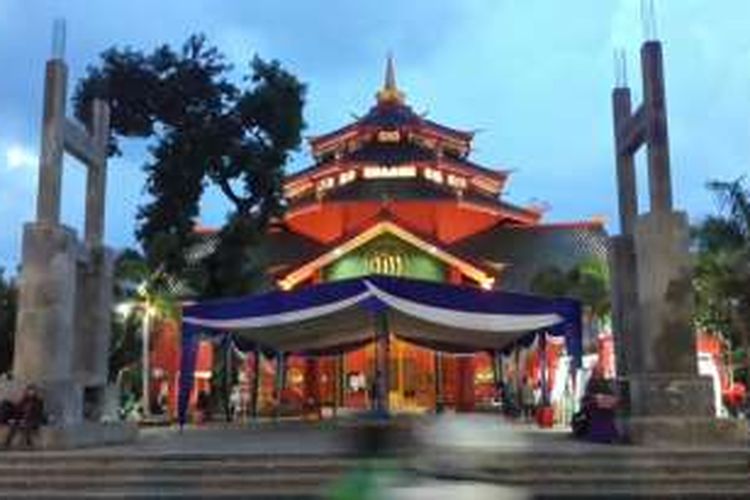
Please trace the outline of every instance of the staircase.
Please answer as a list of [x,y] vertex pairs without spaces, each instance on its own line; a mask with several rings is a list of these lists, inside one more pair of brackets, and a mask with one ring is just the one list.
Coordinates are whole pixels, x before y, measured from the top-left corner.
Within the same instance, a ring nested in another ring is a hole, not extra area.
[[[5,499],[184,499],[299,499],[324,498],[334,483],[360,462],[352,456],[356,439],[373,438],[373,433],[354,433],[349,427],[297,425],[271,425],[254,428],[215,428],[186,430],[184,434],[169,430],[144,430],[138,443],[126,446],[60,451],[0,451],[0,498]],[[563,433],[529,431],[520,426],[503,431],[482,426],[480,422],[466,421],[473,437],[478,430],[481,439],[464,440],[461,431],[442,443],[438,437],[451,431],[441,428],[416,444],[404,433],[377,434],[379,443],[388,443],[401,457],[384,463],[403,473],[387,472],[405,496],[384,494],[386,498],[666,498],[750,499],[750,448],[686,448],[674,449],[597,445],[572,440]],[[480,482],[489,496],[480,496],[471,489]],[[442,493],[438,496],[416,494],[419,490]]]
[[0,499],[109,499],[181,498],[222,499],[242,498],[253,499],[299,499],[320,498],[335,480],[340,477],[351,463],[345,459],[316,455],[289,455],[175,454],[140,456],[131,453],[118,454],[108,450],[106,454],[97,452],[80,453],[46,452],[0,453]]
[[592,446],[583,453],[572,446],[572,450],[507,452],[486,453],[480,456],[475,453],[445,455],[441,458],[415,465],[420,474],[448,480],[470,480],[510,487],[535,498],[707,498],[750,499],[750,450],[689,449],[673,450],[597,446]]

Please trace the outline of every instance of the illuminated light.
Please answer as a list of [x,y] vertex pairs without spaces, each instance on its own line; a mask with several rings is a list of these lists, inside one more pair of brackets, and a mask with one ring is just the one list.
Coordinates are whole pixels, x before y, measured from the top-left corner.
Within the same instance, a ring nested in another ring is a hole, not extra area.
[[133,310],[135,306],[132,302],[124,302],[116,305],[115,307],[115,311],[120,317],[126,318],[130,315]]
[[429,252],[434,254],[437,252],[437,248],[434,245],[429,247]]
[[294,284],[285,279],[277,281],[277,283],[280,289],[284,291],[288,291],[292,289],[293,285]]
[[470,182],[477,187],[487,192],[492,193],[497,193],[501,190],[501,185],[499,182],[495,182],[483,177],[473,177]]
[[[383,221],[366,230],[349,240],[341,244],[338,248],[344,253],[350,252],[377,237],[385,233],[393,234],[402,240],[426,252],[430,252],[442,261],[456,268],[464,275],[472,279],[486,289],[491,289],[495,280],[484,271],[469,262],[463,260],[423,240],[417,236],[389,221]],[[288,290],[312,276],[315,271],[329,264],[338,258],[334,249],[303,265],[288,274],[278,283],[282,289]],[[433,246],[436,252],[430,251]],[[399,266],[395,262],[394,267]]]
[[328,178],[321,179],[317,184],[317,190],[320,191],[325,191],[331,189],[335,187],[336,181],[334,177],[326,177]]
[[357,174],[356,170],[352,169],[345,172],[342,172],[339,176],[339,185],[344,185],[349,183],[355,180],[357,176]]
[[439,184],[443,184],[444,180],[443,173],[439,170],[427,167],[424,170],[423,174],[425,178],[431,181]]
[[334,255],[338,256],[342,255],[343,252],[342,252],[341,248],[338,247],[334,249],[333,252]]
[[417,176],[417,169],[413,166],[399,166],[395,167],[381,166],[369,166],[363,168],[363,177],[366,179],[395,178],[413,178]]
[[397,130],[387,131],[389,130],[383,130],[378,132],[377,137],[378,142],[384,142],[388,143],[399,142],[401,138],[399,131]]
[[461,189],[465,189],[467,185],[466,179],[452,174],[447,175],[447,184],[455,188]]
[[367,266],[369,271],[374,274],[380,274],[400,276],[403,274],[403,255],[386,252],[376,252],[369,257],[367,261]]
[[284,189],[286,199],[287,198],[293,198],[297,197],[313,188],[314,184],[308,181],[301,183],[291,183],[286,185]]

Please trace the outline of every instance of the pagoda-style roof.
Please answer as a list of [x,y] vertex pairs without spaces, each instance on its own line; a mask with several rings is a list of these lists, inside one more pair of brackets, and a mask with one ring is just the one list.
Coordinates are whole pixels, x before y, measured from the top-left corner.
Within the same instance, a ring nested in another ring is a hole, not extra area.
[[312,206],[331,213],[330,223],[339,204],[356,202],[371,203],[386,200],[393,203],[418,201],[455,207],[462,216],[475,213],[480,227],[492,222],[485,219],[488,213],[509,223],[536,224],[542,215],[533,207],[519,207],[502,200],[502,194],[509,176],[509,171],[486,168],[469,160],[473,134],[438,124],[416,113],[406,104],[404,93],[397,88],[393,61],[389,56],[383,88],[376,95],[376,102],[366,115],[340,129],[311,140],[315,164],[286,178],[283,186],[290,214],[297,214]]
[[[493,197],[489,195],[468,191],[457,200],[455,191],[447,186],[426,182],[420,179],[375,179],[365,183],[351,183],[329,193],[325,198],[326,203],[349,202],[368,199],[385,201],[410,200],[421,200],[439,202],[451,202],[458,203],[464,206],[470,204],[490,210],[496,210],[501,212],[507,217],[520,223],[534,223],[540,219],[541,213],[535,210],[519,206]],[[313,190],[308,195],[298,198],[291,208],[295,210],[300,209],[309,204],[316,204],[320,201]]]
[[436,123],[415,112],[411,107],[406,104],[404,94],[397,88],[392,57],[388,57],[384,86],[376,95],[376,104],[362,117],[351,123],[329,133],[314,137],[310,139],[313,155],[318,162],[324,162],[356,147],[358,143],[371,141],[373,137],[398,142],[396,138],[409,137],[427,145],[432,149],[443,149],[463,158],[469,153],[474,132],[459,130]]
[[459,130],[439,124],[418,114],[409,106],[405,104],[384,104],[378,103],[370,109],[368,113],[354,122],[329,133],[311,138],[309,141],[312,147],[313,155],[316,159],[324,159],[326,153],[335,152],[337,148],[346,147],[348,141],[353,141],[369,136],[381,130],[399,130],[419,136],[428,141],[443,141],[450,147],[454,148],[462,157],[469,153],[474,132]]

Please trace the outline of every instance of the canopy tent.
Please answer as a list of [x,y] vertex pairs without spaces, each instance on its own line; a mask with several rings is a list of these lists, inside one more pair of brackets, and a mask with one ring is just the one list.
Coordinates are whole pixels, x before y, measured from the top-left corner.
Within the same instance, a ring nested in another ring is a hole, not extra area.
[[387,317],[389,332],[411,342],[440,350],[469,352],[487,349],[503,350],[529,334],[542,331],[564,337],[568,352],[578,361],[581,355],[581,312],[579,302],[567,299],[554,299],[387,276],[370,276],[361,278],[320,284],[292,291],[277,291],[261,295],[196,303],[183,307],[182,348],[179,403],[179,422],[184,423],[193,377],[198,340],[202,336],[233,336],[243,349],[258,348],[280,352],[340,352],[360,346],[374,339],[374,318]]

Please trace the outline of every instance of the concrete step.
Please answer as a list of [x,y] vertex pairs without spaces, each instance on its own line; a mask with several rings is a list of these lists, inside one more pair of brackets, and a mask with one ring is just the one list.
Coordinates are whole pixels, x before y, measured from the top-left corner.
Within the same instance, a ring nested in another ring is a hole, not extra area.
[[152,499],[177,500],[181,499],[194,500],[238,500],[242,499],[257,500],[270,500],[274,499],[293,500],[308,500],[325,498],[326,489],[296,488],[261,488],[233,490],[226,488],[218,488],[210,489],[206,488],[189,490],[182,488],[177,489],[144,487],[144,488],[125,488],[115,491],[95,491],[91,490],[78,492],[72,497],[70,491],[62,491],[50,489],[36,489],[24,491],[9,491],[0,489],[0,497],[4,500],[57,500],[74,498],[84,500],[108,500],[112,499],[125,500],[143,500]]
[[[350,468],[359,465],[360,461],[348,456],[311,455],[262,455],[203,453],[179,453],[157,454],[81,452],[18,452],[0,453],[0,498],[189,498],[317,498]],[[623,498],[750,498],[750,452],[715,452],[695,451],[650,453],[646,450],[604,451],[586,455],[565,452],[532,454],[502,453],[464,455],[460,453],[439,457],[432,454],[403,461],[407,468],[423,478],[435,477],[489,483],[532,491],[535,498]]]
[[559,486],[554,488],[538,488],[533,491],[533,498],[542,500],[553,499],[605,499],[609,500],[640,499],[675,499],[686,500],[690,499],[701,500],[747,500],[750,496],[750,486],[740,487],[697,487],[693,486],[685,488],[677,487],[653,487],[649,488],[637,487],[584,488],[580,486],[564,488]]
[[523,474],[507,475],[499,475],[483,473],[476,473],[468,475],[458,475],[446,476],[458,479],[468,479],[485,482],[512,485],[533,485],[578,486],[595,485],[607,487],[645,485],[735,485],[750,486],[750,476],[746,474],[683,474],[647,473],[637,474],[627,473],[599,474],[593,473],[567,474],[552,472],[527,472]]
[[686,474],[712,472],[720,473],[724,472],[743,473],[750,475],[750,464],[742,460],[715,460],[705,459],[690,461],[668,461],[646,460],[636,462],[622,461],[599,462],[595,461],[585,462],[569,462],[560,460],[545,462],[526,462],[522,461],[505,463],[477,464],[477,467],[484,471],[499,474],[511,474],[522,473],[528,470],[545,471],[553,467],[555,472],[562,472],[573,474],[589,472],[617,474],[624,473],[633,474],[653,472],[674,473]]
[[[343,475],[335,473],[301,473],[227,474],[209,470],[203,474],[191,476],[164,473],[103,475],[94,469],[91,475],[69,476],[61,475],[45,477],[29,476],[19,476],[0,477],[0,489],[25,488],[31,486],[36,488],[75,489],[123,488],[142,485],[172,487],[210,487],[214,486],[239,487],[247,487],[267,485],[319,485],[334,481]],[[696,474],[692,475],[648,474],[581,474],[577,475],[546,473],[541,474],[529,473],[507,476],[479,473],[460,475],[440,475],[444,478],[467,480],[509,485],[528,485],[582,486],[593,485],[605,486],[634,485],[745,485],[750,486],[750,478],[743,474]]]
[[296,488],[319,487],[330,483],[341,477],[341,474],[296,473],[292,474],[225,474],[213,472],[195,476],[157,474],[149,475],[103,475],[93,469],[89,477],[81,476],[68,477],[63,475],[43,478],[30,476],[24,477],[0,477],[0,490],[26,489],[30,487],[37,489],[86,491],[91,490],[116,490],[147,487],[157,491],[163,488],[181,488],[187,491],[201,488],[218,489],[223,487],[231,489],[248,489],[273,487]]
[[164,472],[188,474],[200,474],[205,471],[226,473],[246,473],[251,471],[255,473],[271,473],[275,472],[292,473],[317,472],[340,472],[351,467],[353,463],[317,462],[280,462],[279,461],[254,463],[212,461],[208,462],[182,462],[174,460],[172,461],[139,463],[134,461],[121,463],[113,462],[108,462],[100,464],[92,463],[46,463],[34,464],[26,463],[0,464],[0,477],[8,475],[27,475],[43,476],[63,474],[72,476],[87,474],[94,470],[104,474],[128,474],[158,472]]

